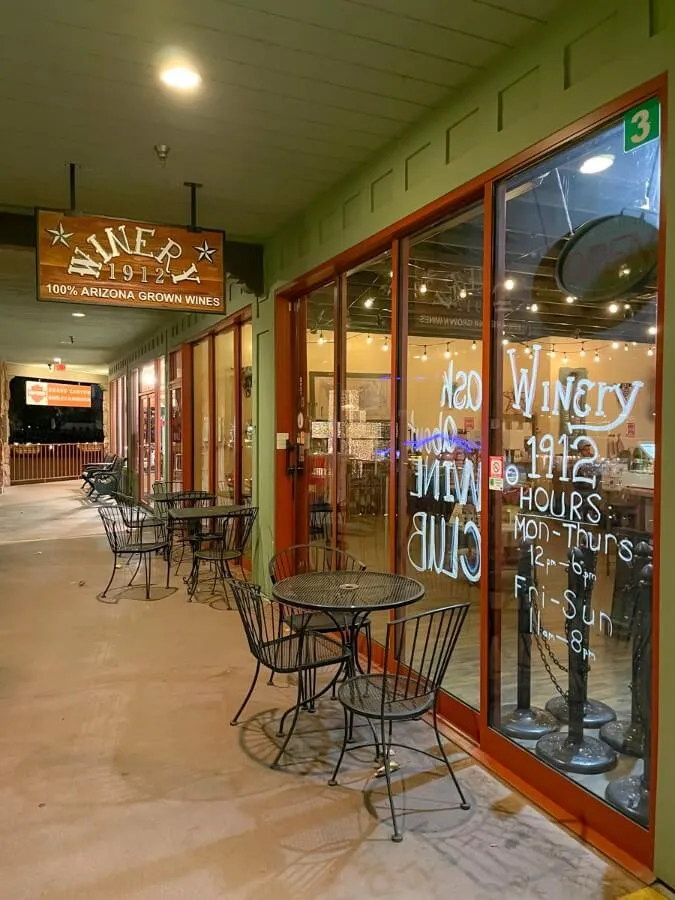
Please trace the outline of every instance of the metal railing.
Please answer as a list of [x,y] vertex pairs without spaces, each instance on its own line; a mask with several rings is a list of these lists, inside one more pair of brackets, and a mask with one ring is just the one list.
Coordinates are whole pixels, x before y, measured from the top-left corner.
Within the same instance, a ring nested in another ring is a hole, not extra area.
[[79,478],[86,465],[103,461],[104,455],[104,443],[60,443],[48,444],[10,444],[10,484],[20,484],[44,482]]

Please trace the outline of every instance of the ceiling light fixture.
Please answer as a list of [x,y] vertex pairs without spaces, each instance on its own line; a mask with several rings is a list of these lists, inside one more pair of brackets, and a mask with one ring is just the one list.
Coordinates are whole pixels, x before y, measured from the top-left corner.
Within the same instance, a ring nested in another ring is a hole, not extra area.
[[185,91],[193,90],[198,87],[201,82],[201,77],[196,70],[186,65],[173,65],[161,71],[160,76],[163,83],[176,90]]
[[53,361],[56,364],[60,364],[62,361],[63,360],[59,357],[55,357],[54,356]]
[[584,174],[597,174],[608,169],[614,164],[615,158],[614,154],[601,154],[587,158],[581,165],[579,171]]
[[81,318],[86,316],[86,314],[82,312],[74,312],[70,315],[74,316],[72,317]]

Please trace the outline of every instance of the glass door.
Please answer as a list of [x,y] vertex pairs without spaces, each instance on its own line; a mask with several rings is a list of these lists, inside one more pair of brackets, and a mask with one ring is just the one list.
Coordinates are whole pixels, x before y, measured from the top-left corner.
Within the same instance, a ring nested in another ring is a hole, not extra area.
[[218,496],[226,504],[235,504],[237,500],[237,411],[235,391],[235,345],[236,329],[232,328],[215,335],[215,394],[216,416],[216,483]]
[[153,482],[157,480],[156,475],[156,423],[155,392],[141,394],[139,398],[139,424],[140,446],[140,496],[144,497],[151,494]]
[[248,505],[252,505],[253,489],[253,444],[254,440],[252,391],[253,387],[253,331],[251,323],[244,323],[239,329],[240,351],[240,380],[239,389],[240,393],[241,455],[239,498],[242,503]]

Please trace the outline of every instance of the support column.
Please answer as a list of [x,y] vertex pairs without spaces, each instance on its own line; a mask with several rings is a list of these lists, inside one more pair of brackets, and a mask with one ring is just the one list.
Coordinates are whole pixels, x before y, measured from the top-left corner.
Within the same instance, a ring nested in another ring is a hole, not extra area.
[[99,383],[102,393],[102,411],[103,433],[104,452],[110,452],[111,427],[110,414],[110,399],[109,382],[104,385]]
[[9,434],[9,380],[6,362],[0,362],[0,495],[10,484],[10,457]]

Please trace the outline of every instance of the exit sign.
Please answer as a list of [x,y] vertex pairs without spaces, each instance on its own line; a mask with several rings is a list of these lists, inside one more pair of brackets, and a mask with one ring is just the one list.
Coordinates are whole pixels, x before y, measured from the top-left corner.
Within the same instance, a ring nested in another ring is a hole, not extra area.
[[660,102],[658,98],[652,98],[628,111],[624,117],[624,151],[629,152],[659,138],[660,134]]

